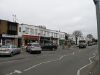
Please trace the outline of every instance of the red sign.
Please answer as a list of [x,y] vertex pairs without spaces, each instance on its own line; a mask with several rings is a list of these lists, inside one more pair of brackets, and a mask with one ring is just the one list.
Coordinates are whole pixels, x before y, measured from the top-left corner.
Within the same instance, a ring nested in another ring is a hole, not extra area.
[[35,36],[29,35],[23,35],[22,37],[25,39],[35,40],[39,40],[39,36]]

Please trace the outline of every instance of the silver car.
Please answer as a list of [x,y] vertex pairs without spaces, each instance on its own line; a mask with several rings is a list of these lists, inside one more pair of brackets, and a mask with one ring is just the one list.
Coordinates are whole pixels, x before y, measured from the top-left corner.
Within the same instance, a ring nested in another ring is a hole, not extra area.
[[38,44],[40,43],[29,43],[27,47],[26,46],[26,51],[31,53],[36,52],[34,53],[39,53],[40,54],[42,50],[40,45]]
[[14,45],[2,45],[0,48],[0,55],[7,55],[14,56],[12,55],[17,54],[21,52],[21,49],[20,48],[16,48],[18,47]]

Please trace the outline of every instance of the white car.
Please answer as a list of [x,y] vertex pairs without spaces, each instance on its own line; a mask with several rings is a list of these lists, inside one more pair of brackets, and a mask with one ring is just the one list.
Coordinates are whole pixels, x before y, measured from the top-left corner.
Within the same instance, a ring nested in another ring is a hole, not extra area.
[[42,50],[40,45],[38,44],[40,43],[29,43],[27,47],[26,46],[26,51],[30,53],[34,53],[32,52],[39,53],[40,54]]
[[14,45],[2,45],[0,48],[0,55],[7,55],[14,56],[12,55],[17,54],[21,52],[21,49],[20,48],[16,48],[18,47]]

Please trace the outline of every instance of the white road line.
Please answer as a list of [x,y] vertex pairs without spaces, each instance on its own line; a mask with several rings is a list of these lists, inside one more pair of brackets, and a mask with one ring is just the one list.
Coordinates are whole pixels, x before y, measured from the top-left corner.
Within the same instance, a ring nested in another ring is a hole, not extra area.
[[15,72],[10,72],[12,73],[6,74],[7,75],[11,75]]
[[18,70],[15,70],[14,73],[16,73],[21,74],[22,72]]
[[36,67],[37,66],[41,65],[43,63],[38,63],[40,64],[37,64],[24,70],[22,71],[27,71]]
[[69,55],[64,55],[62,56],[61,56],[57,59],[44,62],[38,63],[40,64],[33,65],[33,66],[28,68],[22,71],[27,71],[32,69],[43,64],[49,63],[52,62],[58,61],[62,59],[66,56],[67,56]]
[[40,65],[48,63],[57,61],[62,59],[64,56],[61,56],[61,57],[55,60],[48,61],[39,63],[40,64],[33,65],[33,66],[28,68],[22,71],[27,71],[32,69]]
[[79,69],[78,68],[77,75],[80,75],[80,71],[93,63],[91,59],[95,57],[95,56],[89,58],[90,63],[84,66]]
[[62,56],[57,60],[61,60],[64,56]]
[[18,70],[13,70],[15,71],[5,75],[11,75],[15,73],[19,74],[23,73],[22,72]]
[[[58,58],[57,59],[44,62],[42,62],[38,64],[32,66],[22,71],[16,70],[15,71],[8,74],[5,75],[13,75],[15,73],[20,74],[26,71],[28,71],[34,68],[43,64],[49,63],[52,62],[59,61],[63,59],[63,58],[67,56],[72,55],[72,53],[68,55],[63,55]],[[7,61],[10,62],[12,61]],[[6,63],[6,62],[5,61],[5,63]]]

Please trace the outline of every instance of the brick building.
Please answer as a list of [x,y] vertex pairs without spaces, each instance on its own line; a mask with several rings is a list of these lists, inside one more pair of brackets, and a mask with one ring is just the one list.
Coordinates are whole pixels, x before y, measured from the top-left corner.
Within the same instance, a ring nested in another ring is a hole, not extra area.
[[18,45],[18,23],[5,20],[0,20],[0,44],[2,45],[11,44]]

